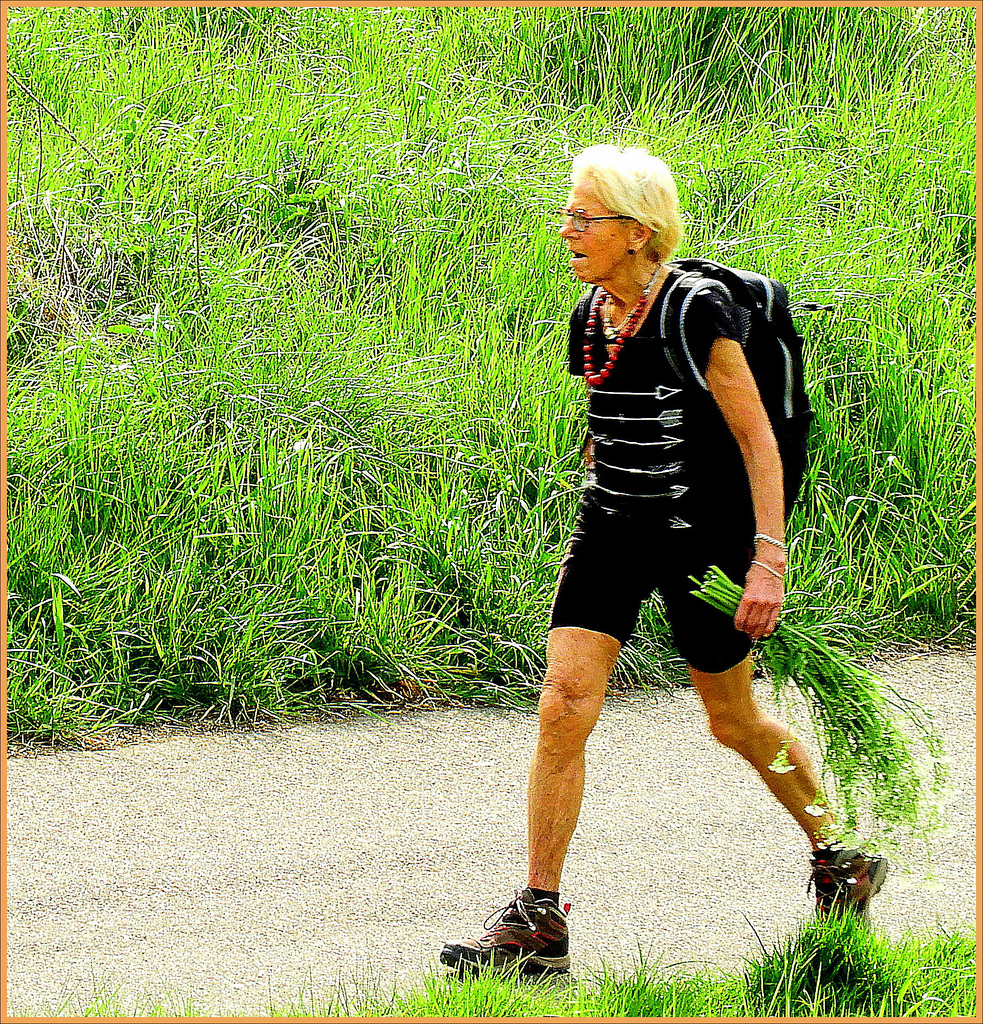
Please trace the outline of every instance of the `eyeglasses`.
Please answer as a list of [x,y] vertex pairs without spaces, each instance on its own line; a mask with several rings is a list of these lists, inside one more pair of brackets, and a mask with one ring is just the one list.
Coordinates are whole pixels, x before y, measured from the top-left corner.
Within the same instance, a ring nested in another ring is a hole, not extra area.
[[574,229],[579,232],[587,231],[591,224],[598,221],[611,220],[630,220],[635,219],[628,216],[622,215],[594,216],[587,215],[583,209],[572,210],[560,208],[557,213],[561,218],[561,226],[563,220],[569,218]]

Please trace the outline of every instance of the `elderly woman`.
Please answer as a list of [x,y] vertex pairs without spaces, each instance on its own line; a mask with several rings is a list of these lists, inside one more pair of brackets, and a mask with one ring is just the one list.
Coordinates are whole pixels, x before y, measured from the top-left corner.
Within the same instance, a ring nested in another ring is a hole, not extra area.
[[[589,396],[588,476],[576,528],[560,570],[547,647],[547,669],[539,707],[540,732],[528,786],[529,886],[517,894],[485,935],[445,945],[440,960],[453,967],[561,971],[569,966],[566,911],[558,906],[561,871],[583,797],[586,741],[596,723],[619,651],[634,631],[642,602],[657,591],[693,684],[703,702],[713,737],[745,758],[804,831],[813,848],[813,876],[820,911],[849,907],[861,914],[884,878],[884,859],[822,843],[832,817],[813,815],[820,783],[806,751],[785,725],[763,712],[752,692],[751,642],[774,631],[783,600],[785,502],[778,448],[741,346],[737,312],[715,288],[701,288],[686,297],[684,339],[677,345],[666,340],[667,305],[674,289],[685,287],[684,275],[668,262],[682,235],[675,184],[664,162],[644,150],[594,145],[573,161],[572,184],[559,232],[577,279],[594,286],[587,316],[572,316],[569,350],[569,371],[585,379]],[[692,595],[690,576],[701,577],[712,563],[745,584],[743,599],[733,620]],[[783,750],[789,766],[780,772],[768,769]]]

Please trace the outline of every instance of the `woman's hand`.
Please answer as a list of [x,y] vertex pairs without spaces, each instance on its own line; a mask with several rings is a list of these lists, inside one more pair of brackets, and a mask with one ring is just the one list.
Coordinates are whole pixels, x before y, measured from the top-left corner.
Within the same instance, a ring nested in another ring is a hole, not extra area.
[[752,564],[746,576],[744,595],[736,613],[734,622],[737,629],[746,633],[754,639],[758,639],[769,636],[776,627],[784,595],[784,581],[762,565]]

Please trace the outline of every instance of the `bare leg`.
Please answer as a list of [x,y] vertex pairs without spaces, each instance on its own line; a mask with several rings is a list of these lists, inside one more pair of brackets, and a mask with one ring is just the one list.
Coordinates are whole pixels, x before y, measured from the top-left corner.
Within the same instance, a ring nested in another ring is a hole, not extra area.
[[600,714],[607,683],[620,650],[620,643],[609,635],[575,627],[560,627],[551,631],[547,648],[547,670],[539,705],[539,740],[530,771],[528,793],[529,886],[558,891],[563,863],[579,814],[583,794],[585,770],[585,744]]
[[[806,833],[814,849],[834,820],[829,813],[819,817],[806,813],[805,808],[815,803],[820,787],[818,775],[804,746],[795,740],[787,726],[764,713],[755,700],[752,689],[752,663],[749,659],[722,673],[703,673],[690,666],[690,677],[704,703],[712,733],[718,741],[740,754],[757,770],[768,787]],[[768,768],[786,743],[788,764],[796,766],[793,771],[778,774]]]

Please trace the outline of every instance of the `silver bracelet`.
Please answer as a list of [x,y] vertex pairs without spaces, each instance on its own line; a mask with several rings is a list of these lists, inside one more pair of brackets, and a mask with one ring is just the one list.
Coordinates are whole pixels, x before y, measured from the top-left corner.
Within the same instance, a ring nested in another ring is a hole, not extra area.
[[766,564],[757,560],[752,560],[751,564],[759,566],[763,568],[777,578],[783,581],[783,575]]
[[755,541],[761,540],[772,545],[777,547],[782,550],[782,552],[787,554],[787,546],[782,542],[762,533],[758,533],[753,536]]

